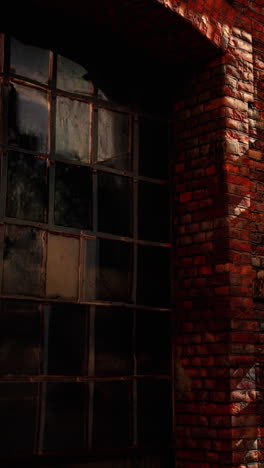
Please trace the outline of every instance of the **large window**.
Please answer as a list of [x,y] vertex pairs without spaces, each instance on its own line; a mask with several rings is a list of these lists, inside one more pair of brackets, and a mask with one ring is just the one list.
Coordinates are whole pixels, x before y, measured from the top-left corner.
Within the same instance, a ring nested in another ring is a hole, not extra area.
[[99,89],[89,78],[89,70],[61,55],[26,44],[14,38],[1,37],[1,112],[3,116],[1,132],[0,277],[1,282],[0,315],[0,456],[56,454],[84,454],[105,450],[117,451],[141,448],[166,448],[170,446],[172,429],[170,339],[170,251],[167,121],[158,117],[134,111],[113,102],[105,90]]

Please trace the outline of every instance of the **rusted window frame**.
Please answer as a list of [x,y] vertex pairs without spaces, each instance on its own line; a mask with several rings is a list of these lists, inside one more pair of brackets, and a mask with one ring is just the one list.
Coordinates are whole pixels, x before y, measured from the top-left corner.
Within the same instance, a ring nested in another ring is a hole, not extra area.
[[[34,226],[48,233],[57,233],[77,237],[80,242],[80,249],[84,249],[84,241],[91,239],[111,239],[131,243],[133,247],[133,279],[132,302],[123,302],[94,300],[86,301],[80,300],[80,290],[77,301],[71,302],[86,305],[89,310],[90,331],[89,340],[89,357],[88,364],[90,377],[86,376],[66,377],[67,381],[84,382],[91,382],[109,380],[103,377],[99,378],[94,376],[94,321],[96,305],[132,308],[134,326],[136,309],[154,310],[172,313],[171,307],[160,307],[137,304],[137,274],[138,246],[143,245],[171,249],[171,243],[142,240],[138,238],[138,181],[144,181],[167,186],[171,181],[142,176],[138,174],[139,162],[139,117],[154,118],[151,114],[133,111],[124,106],[89,95],[74,94],[72,93],[56,89],[56,53],[50,51],[50,84],[46,85],[22,76],[10,73],[10,42],[9,37],[5,35],[4,46],[4,52],[5,56],[4,69],[0,74],[3,84],[4,103],[3,108],[3,140],[0,144],[0,151],[2,152],[1,165],[0,233],[0,251],[3,240],[1,236],[1,226],[9,225]],[[94,150],[94,142],[97,138],[96,127],[92,125],[92,129],[90,151],[86,162],[64,159],[67,165],[86,166],[92,168],[93,188],[92,198],[93,202],[93,221],[92,230],[86,230],[54,225],[55,161],[63,161],[55,152],[56,102],[56,96],[63,96],[67,98],[74,98],[91,106],[91,117],[97,107],[129,114],[130,123],[130,148],[134,150],[131,154],[133,166],[130,171],[110,168],[92,161]],[[37,153],[49,163],[48,209],[48,216],[47,223],[29,221],[5,217],[5,211],[7,188],[7,156],[9,151],[15,151],[36,156],[36,152],[13,145],[9,145],[7,135],[8,108],[7,103],[7,86],[10,81],[47,92],[50,101],[49,122],[49,137],[50,147],[47,153]],[[132,202],[133,230],[132,237],[126,237],[98,231],[97,219],[98,205],[97,176],[98,172],[120,175],[128,178],[132,181],[133,191]],[[138,447],[137,420],[137,380],[142,379],[155,379],[172,381],[172,375],[138,375],[135,363],[132,376],[112,377],[111,380],[124,380],[132,382],[133,401],[133,448]],[[59,299],[7,294],[0,293],[0,299],[22,299],[39,301],[41,311],[45,303],[64,302]],[[40,383],[65,381],[65,376],[51,376],[39,375],[33,377],[23,376],[23,381],[39,382],[39,399],[38,406],[41,407]],[[38,435],[36,436],[35,453],[39,455],[45,455],[40,447],[41,429],[41,412],[38,408]],[[92,450],[92,423],[89,418],[88,425],[88,450]],[[2,259],[0,255],[0,285],[3,268]],[[21,381],[20,377],[12,377],[12,381]],[[93,399],[89,398],[89,406],[93,406]],[[0,380],[7,381],[6,377],[0,376]],[[79,277],[79,284],[82,284],[83,277]],[[135,341],[135,326],[132,334]],[[164,121],[164,115],[157,118]],[[151,449],[156,450],[157,446]],[[128,447],[128,452],[132,449]]]

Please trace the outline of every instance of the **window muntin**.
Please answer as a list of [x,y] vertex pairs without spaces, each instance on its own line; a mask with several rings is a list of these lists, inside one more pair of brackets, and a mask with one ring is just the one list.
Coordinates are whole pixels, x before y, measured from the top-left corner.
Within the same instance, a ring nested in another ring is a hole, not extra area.
[[[20,365],[8,376],[11,386],[12,375],[18,373],[24,383],[36,378],[37,392],[33,399],[36,410],[31,429],[35,435],[28,453],[61,452],[99,449],[158,445],[156,438],[140,432],[140,417],[148,424],[148,409],[141,416],[139,404],[144,405],[145,386],[140,383],[142,378],[152,383],[154,400],[160,387],[169,389],[163,402],[168,416],[170,405],[170,336],[158,343],[161,358],[158,362],[154,343],[159,325],[166,335],[170,321],[169,298],[169,232],[167,163],[161,163],[166,155],[166,123],[162,118],[139,114],[103,99],[103,95],[87,78],[85,69],[66,58],[45,50],[39,58],[40,66],[34,57],[37,49],[11,39],[11,66],[6,62],[4,69],[4,108],[9,118],[3,128],[1,160],[1,208],[0,232],[5,254],[0,264],[1,294],[1,310],[13,304],[13,297],[25,306],[26,316],[33,309],[40,327],[41,340],[36,340],[36,351],[39,361],[27,369]],[[159,207],[159,230],[155,230],[155,212],[151,203],[152,195]],[[171,423],[161,413],[156,422],[161,429]],[[151,312],[160,312],[158,325],[152,330]],[[77,436],[71,435],[65,428],[67,417]],[[5,367],[0,367],[0,384],[7,376]],[[25,50],[26,62],[22,63],[16,51]],[[18,346],[26,356],[26,342],[21,341]],[[119,417],[116,433],[109,430]],[[149,129],[144,138],[145,126],[156,130],[154,135]],[[148,336],[145,349],[143,343],[146,332]],[[164,442],[165,447],[170,443],[169,435]],[[6,52],[9,48],[9,40],[6,36]],[[54,344],[59,342],[59,353]],[[65,398],[59,397],[65,390]]]

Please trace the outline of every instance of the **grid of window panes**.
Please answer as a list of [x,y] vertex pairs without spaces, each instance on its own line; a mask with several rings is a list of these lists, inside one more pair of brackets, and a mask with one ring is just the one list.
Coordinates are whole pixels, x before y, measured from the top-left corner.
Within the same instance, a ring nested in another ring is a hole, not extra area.
[[170,277],[169,193],[167,151],[167,125],[165,121],[132,112],[113,104],[89,77],[89,70],[65,57],[11,38],[1,36],[1,111],[4,117],[1,132],[1,179],[0,266],[1,293],[0,306],[0,411],[3,436],[0,441],[0,452],[7,455],[20,453],[81,452],[90,449],[169,445],[171,429],[170,311],[169,307]]

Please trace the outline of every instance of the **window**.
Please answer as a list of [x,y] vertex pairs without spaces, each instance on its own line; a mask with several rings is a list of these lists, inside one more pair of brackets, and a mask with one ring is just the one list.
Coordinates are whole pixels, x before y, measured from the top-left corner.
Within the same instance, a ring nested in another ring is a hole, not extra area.
[[[167,124],[164,118],[136,112],[113,102],[87,78],[88,72],[83,66],[51,51],[37,48],[6,36],[1,38],[5,47],[5,62],[1,76],[2,106],[8,118],[3,121],[1,146],[0,265],[1,292],[0,305],[0,412],[4,437],[0,442],[0,453],[4,455],[83,454],[112,450],[114,459],[121,450],[149,449],[149,467],[154,449],[169,450],[171,438],[170,294],[169,191],[167,149]],[[140,456],[135,454],[119,465],[124,467]],[[166,465],[157,454],[156,467]]]

